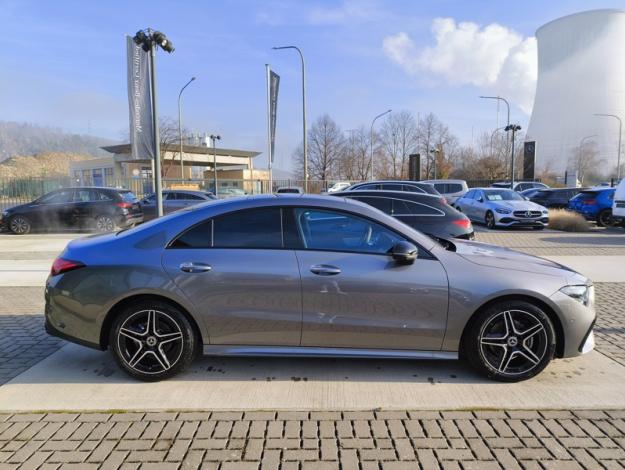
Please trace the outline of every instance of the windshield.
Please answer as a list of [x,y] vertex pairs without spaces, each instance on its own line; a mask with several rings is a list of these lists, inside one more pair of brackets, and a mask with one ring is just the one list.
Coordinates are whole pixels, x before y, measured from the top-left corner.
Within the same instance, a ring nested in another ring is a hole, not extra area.
[[487,200],[495,202],[498,201],[520,201],[524,200],[522,196],[516,192],[511,190],[505,190],[484,190],[484,193]]

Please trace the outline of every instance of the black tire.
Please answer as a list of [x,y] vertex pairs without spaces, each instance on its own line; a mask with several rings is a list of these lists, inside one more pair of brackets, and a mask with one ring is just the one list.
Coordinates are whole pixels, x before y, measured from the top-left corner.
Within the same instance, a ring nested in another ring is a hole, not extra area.
[[94,222],[96,231],[102,233],[111,232],[115,230],[117,226],[113,216],[106,214],[101,214],[96,216]]
[[32,229],[32,225],[29,219],[25,216],[19,214],[12,217],[9,221],[9,228],[12,233],[19,235],[24,235],[30,233]]
[[536,226],[532,227],[534,229],[532,230],[537,230],[539,231],[544,229],[546,227],[542,226]]
[[495,229],[496,227],[495,218],[493,212],[489,210],[489,211],[486,212],[485,217],[485,223],[488,229]]
[[147,382],[158,381],[172,377],[188,367],[196,355],[199,343],[188,319],[179,309],[165,302],[159,301],[143,301],[128,306],[114,319],[109,335],[109,345],[112,354],[119,367],[132,377]]
[[[556,338],[553,325],[547,314],[535,304],[521,300],[510,300],[496,303],[477,313],[471,321],[464,333],[461,348],[462,355],[480,373],[494,380],[505,382],[516,382],[529,379],[540,373],[549,363],[554,356],[556,348]],[[506,327],[513,324],[513,328]]]
[[610,209],[604,209],[598,214],[596,222],[598,227],[606,227],[611,226],[613,225],[612,210]]

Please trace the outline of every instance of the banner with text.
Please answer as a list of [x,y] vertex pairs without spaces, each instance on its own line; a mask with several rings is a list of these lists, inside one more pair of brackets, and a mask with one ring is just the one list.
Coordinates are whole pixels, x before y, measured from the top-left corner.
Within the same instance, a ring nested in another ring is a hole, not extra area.
[[275,151],[275,137],[276,131],[277,109],[277,104],[279,87],[280,77],[274,72],[270,70],[270,118],[271,160],[273,163]]
[[132,159],[154,159],[155,152],[150,79],[150,70],[151,60],[150,53],[143,50],[141,46],[136,44],[131,37],[127,36],[127,73],[129,108],[130,140]]

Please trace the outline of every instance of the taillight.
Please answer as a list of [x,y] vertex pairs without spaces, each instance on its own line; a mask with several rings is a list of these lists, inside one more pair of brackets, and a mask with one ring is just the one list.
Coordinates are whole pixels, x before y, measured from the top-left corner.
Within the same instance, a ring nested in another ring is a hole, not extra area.
[[69,260],[59,257],[54,260],[51,270],[51,275],[54,276],[84,267],[86,265],[77,261]]
[[461,219],[453,220],[452,223],[464,229],[470,229],[471,227],[471,222],[468,218],[466,219]]
[[448,202],[446,198],[444,197],[441,198],[443,204],[448,204]]
[[123,209],[130,209],[134,206],[130,203],[126,202],[119,202],[115,205]]
[[592,205],[596,204],[596,199],[585,199],[587,200],[582,200],[582,204],[587,205]]

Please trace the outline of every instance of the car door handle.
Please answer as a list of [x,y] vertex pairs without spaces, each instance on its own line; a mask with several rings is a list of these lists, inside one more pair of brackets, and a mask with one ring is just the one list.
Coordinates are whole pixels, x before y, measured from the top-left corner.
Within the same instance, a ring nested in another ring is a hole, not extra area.
[[310,267],[310,271],[315,274],[325,276],[336,275],[341,273],[341,269],[335,266],[321,264],[323,265],[314,265]]
[[188,273],[202,273],[211,271],[212,267],[209,265],[204,263],[185,262],[179,265],[181,271]]

